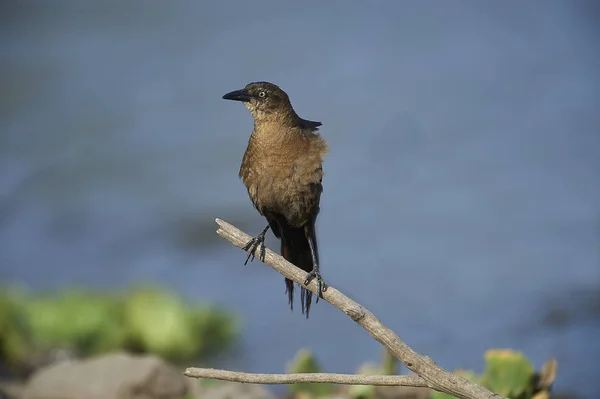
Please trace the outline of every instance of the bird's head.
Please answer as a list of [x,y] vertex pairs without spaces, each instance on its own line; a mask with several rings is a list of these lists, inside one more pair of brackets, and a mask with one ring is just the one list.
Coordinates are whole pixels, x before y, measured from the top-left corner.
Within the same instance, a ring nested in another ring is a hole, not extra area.
[[242,101],[246,107],[251,113],[255,119],[264,119],[281,112],[285,112],[289,110],[293,112],[288,95],[276,85],[268,82],[253,82],[246,85],[244,89],[238,90],[226,94],[221,98],[231,100]]

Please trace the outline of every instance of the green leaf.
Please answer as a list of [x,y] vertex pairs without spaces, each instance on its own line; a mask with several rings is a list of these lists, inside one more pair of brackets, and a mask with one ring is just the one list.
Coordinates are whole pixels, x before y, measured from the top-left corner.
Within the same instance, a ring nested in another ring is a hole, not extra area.
[[[376,387],[371,385],[351,385],[348,389],[348,393],[351,398],[360,399],[370,398],[374,397],[375,393]],[[357,374],[366,375],[373,375],[384,374],[384,367],[380,367],[374,364],[368,363],[362,365],[357,372]]]
[[[293,361],[288,366],[288,373],[312,373],[321,372],[321,368],[313,354],[309,351],[305,349],[301,349],[297,354]],[[320,384],[314,383],[298,383],[289,385],[289,389],[292,394],[304,393],[314,397],[329,395],[333,392],[333,385],[324,383]]]
[[227,349],[240,334],[241,328],[239,320],[230,313],[218,307],[210,307],[205,305],[203,306],[197,306],[191,310],[192,324],[195,331],[195,336],[202,341],[201,354],[206,355],[212,355]]
[[149,287],[136,290],[128,298],[125,305],[125,321],[128,328],[129,336],[145,351],[153,353],[171,360],[179,360],[188,359],[199,352],[203,343],[200,337],[194,334],[194,321],[193,316],[180,298],[168,292],[154,288]]
[[7,289],[3,289],[0,293],[0,362],[4,363],[11,368],[21,366],[26,360],[26,358],[31,349],[32,341],[31,329],[26,316],[22,308],[18,303],[21,298],[20,293]]
[[125,338],[125,333],[122,321],[122,306],[118,298],[93,293],[91,294],[78,289],[68,289],[57,295],[34,297],[26,303],[26,311],[36,340],[42,347],[49,348],[61,347],[75,349],[80,355],[88,355],[118,348],[122,346]]
[[522,353],[506,349],[496,349],[487,351],[485,355],[486,365],[485,371],[482,380],[483,385],[494,392],[502,396],[513,398],[519,397],[524,394],[530,393],[532,378],[534,374],[534,369],[532,365],[526,357]]

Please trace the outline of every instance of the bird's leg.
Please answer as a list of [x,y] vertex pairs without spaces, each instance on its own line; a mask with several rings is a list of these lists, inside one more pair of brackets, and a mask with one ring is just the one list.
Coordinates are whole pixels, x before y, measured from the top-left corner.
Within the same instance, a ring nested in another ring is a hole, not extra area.
[[312,234],[312,226],[305,226],[305,234],[308,241],[311,253],[313,265],[313,269],[308,275],[304,283],[305,286],[309,284],[313,279],[317,278],[317,296],[316,303],[318,303],[319,298],[322,298],[322,293],[327,290],[327,286],[324,281],[319,271],[319,267],[316,246],[314,240],[314,234]]
[[265,235],[271,225],[267,225],[262,231],[261,233],[251,239],[242,249],[246,251],[249,251],[246,259],[244,264],[245,266],[250,258],[251,263],[255,258],[254,254],[257,248],[260,247],[259,259],[264,262],[265,254],[265,247],[264,243],[265,239]]

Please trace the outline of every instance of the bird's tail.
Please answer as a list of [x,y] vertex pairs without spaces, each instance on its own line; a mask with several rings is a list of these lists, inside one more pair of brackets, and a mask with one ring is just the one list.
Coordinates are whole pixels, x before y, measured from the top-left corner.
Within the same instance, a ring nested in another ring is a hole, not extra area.
[[[310,273],[313,269],[313,262],[309,244],[304,232],[304,228],[294,228],[290,227],[282,231],[281,244],[281,255],[287,260],[303,270]],[[301,286],[301,300],[302,312],[308,319],[312,298],[312,293]],[[294,281],[285,278],[286,287],[286,291],[291,309],[293,310]],[[316,238],[313,231],[312,236],[314,239],[314,246],[316,251]]]

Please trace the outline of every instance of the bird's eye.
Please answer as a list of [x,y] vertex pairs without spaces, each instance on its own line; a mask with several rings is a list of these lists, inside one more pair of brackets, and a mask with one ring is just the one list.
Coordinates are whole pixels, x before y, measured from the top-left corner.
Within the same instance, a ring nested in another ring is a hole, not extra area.
[[265,91],[260,91],[258,94],[259,98],[265,98],[267,94]]

